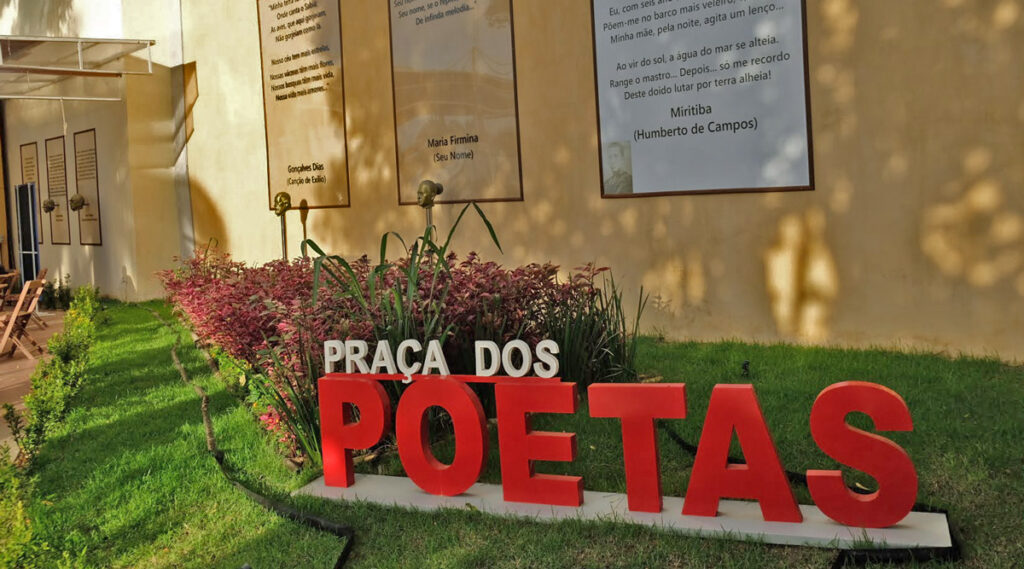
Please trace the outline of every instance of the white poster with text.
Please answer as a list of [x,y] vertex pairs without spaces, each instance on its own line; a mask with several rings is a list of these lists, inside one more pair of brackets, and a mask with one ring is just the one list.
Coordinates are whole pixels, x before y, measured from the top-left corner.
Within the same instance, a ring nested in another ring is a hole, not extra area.
[[615,196],[738,191],[804,190],[812,189],[812,167],[806,75],[805,10],[802,0],[593,0],[595,56],[599,109],[603,196]]

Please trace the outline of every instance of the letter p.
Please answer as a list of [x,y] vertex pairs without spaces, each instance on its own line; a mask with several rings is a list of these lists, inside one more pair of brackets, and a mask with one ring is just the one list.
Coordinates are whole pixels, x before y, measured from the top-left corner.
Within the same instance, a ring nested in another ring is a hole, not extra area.
[[332,373],[334,370],[334,364],[342,360],[344,353],[345,346],[343,341],[339,340],[328,340],[323,343],[324,353],[324,369],[325,373]]
[[[368,379],[346,377],[334,374],[329,374],[319,379],[319,400],[321,412],[321,428],[324,476],[326,486],[339,487],[350,487],[354,482],[354,473],[351,450],[370,448],[380,440],[388,429],[391,422],[390,402],[384,389],[379,382]],[[352,406],[359,409],[359,422],[352,422]]]

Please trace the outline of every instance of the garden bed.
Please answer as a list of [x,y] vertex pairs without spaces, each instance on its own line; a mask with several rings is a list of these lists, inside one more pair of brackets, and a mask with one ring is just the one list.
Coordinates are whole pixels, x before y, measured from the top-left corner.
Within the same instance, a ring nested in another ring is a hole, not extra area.
[[[205,445],[198,398],[173,367],[169,353],[175,338],[148,311],[154,307],[170,318],[165,304],[108,305],[83,386],[64,425],[41,446],[32,470],[33,492],[26,511],[37,537],[51,545],[51,556],[41,566],[56,567],[64,552],[83,559],[87,567],[255,567],[332,567],[343,544],[336,538],[282,519],[252,503],[221,476]],[[675,344],[644,338],[639,345],[638,366],[643,374],[687,383],[688,420],[665,421],[686,440],[696,443],[712,386],[717,383],[753,382],[786,469],[798,471],[832,465],[811,441],[806,418],[814,398],[827,384],[850,379],[869,380],[891,387],[905,398],[914,418],[915,432],[888,434],[912,456],[920,477],[919,501],[945,509],[964,552],[958,567],[1011,567],[1024,558],[1024,484],[1024,442],[1019,435],[1024,416],[1024,370],[998,361],[901,353],[725,343]],[[293,473],[285,468],[272,438],[254,420],[253,413],[212,376],[200,354],[186,344],[180,350],[187,371],[207,391],[218,440],[230,464],[251,486],[299,507],[355,528],[358,540],[348,567],[822,567],[832,562],[835,552],[686,537],[616,523],[571,521],[556,524],[507,520],[467,510],[428,514],[364,504],[336,504],[309,498],[288,499],[288,493],[316,477],[316,471]],[[575,463],[543,463],[541,472],[582,475],[587,490],[625,491],[618,422],[588,418],[584,404],[575,416],[538,416],[537,428],[577,432],[580,452]],[[664,493],[683,496],[693,458],[661,432],[659,440]],[[386,456],[378,462],[359,466],[364,473],[401,474],[397,457]],[[498,452],[493,452],[482,482],[499,483]],[[794,486],[798,502],[810,503],[806,489]],[[436,449],[440,459],[450,450],[442,442]],[[749,376],[743,376],[743,361],[749,361]]]

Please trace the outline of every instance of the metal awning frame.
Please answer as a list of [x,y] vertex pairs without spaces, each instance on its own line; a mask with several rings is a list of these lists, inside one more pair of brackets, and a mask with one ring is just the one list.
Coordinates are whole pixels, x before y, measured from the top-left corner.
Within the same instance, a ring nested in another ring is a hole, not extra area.
[[[39,91],[73,77],[120,78],[126,75],[143,75],[152,74],[153,69],[152,48],[154,40],[111,39],[99,38],[71,38],[24,36],[0,36],[0,45],[10,42],[36,42],[42,45],[74,44],[78,60],[71,65],[52,65],[24,64],[18,63],[17,58],[6,57],[0,48],[0,74],[22,74],[27,85],[25,91],[16,94],[0,93],[0,100],[21,99],[73,101],[102,101],[111,102],[122,101],[121,97],[46,95],[34,94]],[[138,71],[127,69],[105,69],[108,65],[144,49],[146,52],[146,71]],[[123,48],[106,57],[90,62],[87,57],[89,51],[97,46],[121,45]]]

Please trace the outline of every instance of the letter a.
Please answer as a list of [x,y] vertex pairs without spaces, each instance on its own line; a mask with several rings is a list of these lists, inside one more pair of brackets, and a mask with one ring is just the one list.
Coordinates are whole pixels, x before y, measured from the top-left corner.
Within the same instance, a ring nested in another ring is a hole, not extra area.
[[[698,449],[684,502],[683,515],[716,516],[721,497],[752,499],[759,501],[764,521],[801,522],[802,516],[787,481],[752,385],[718,385],[713,389]],[[729,464],[728,456],[733,431],[739,440],[747,464]]]

